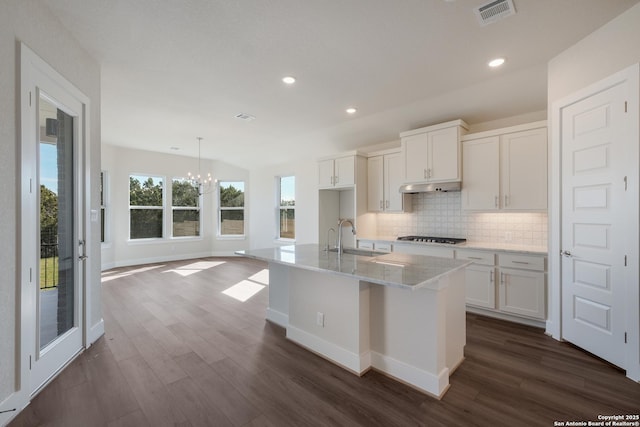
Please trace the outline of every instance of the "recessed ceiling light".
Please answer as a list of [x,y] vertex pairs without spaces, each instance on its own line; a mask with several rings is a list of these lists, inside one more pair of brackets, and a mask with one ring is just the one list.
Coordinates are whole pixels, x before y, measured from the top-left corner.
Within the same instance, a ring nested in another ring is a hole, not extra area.
[[349,114],[355,114],[357,111],[357,109],[353,107],[350,107],[346,109],[346,112]]
[[491,60],[488,64],[489,66],[493,68],[498,67],[504,64],[505,63],[505,59],[503,58],[498,58]]
[[291,76],[286,76],[282,78],[282,81],[286,84],[290,85],[296,82],[296,81],[295,77]]

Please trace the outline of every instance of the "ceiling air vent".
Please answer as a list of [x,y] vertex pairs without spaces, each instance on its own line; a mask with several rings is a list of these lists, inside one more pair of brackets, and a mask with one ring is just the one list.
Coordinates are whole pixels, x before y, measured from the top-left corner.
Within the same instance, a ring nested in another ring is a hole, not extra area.
[[507,17],[516,13],[512,0],[495,0],[474,9],[477,17],[482,27]]
[[251,121],[255,119],[256,117],[249,114],[243,113],[239,113],[233,117],[246,121]]

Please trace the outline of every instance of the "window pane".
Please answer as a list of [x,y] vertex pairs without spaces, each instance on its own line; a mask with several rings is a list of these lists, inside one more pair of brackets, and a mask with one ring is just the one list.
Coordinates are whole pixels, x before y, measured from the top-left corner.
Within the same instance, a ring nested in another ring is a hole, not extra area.
[[220,235],[244,235],[244,210],[220,210]]
[[163,211],[160,209],[130,209],[130,238],[133,239],[156,238],[162,238]]
[[162,178],[158,177],[136,176],[130,176],[130,206],[163,206],[163,185]]
[[172,183],[172,206],[189,207],[199,207],[199,201],[198,186],[187,180],[183,179],[174,179]]
[[282,208],[280,211],[280,238],[295,239],[295,210],[291,209]]
[[198,210],[173,210],[173,237],[194,236],[199,236],[200,215]]
[[244,182],[220,182],[219,186],[220,192],[220,207],[244,207]]
[[295,206],[295,176],[289,176],[287,177],[281,177],[280,182],[280,206]]

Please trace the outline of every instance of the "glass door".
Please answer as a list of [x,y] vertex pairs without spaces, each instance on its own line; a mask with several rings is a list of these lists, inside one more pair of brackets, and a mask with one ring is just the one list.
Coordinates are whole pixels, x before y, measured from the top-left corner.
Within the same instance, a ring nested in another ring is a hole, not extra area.
[[81,279],[83,275],[84,246],[81,207],[83,203],[79,177],[81,169],[79,161],[81,147],[77,140],[79,121],[79,113],[40,90],[38,94],[37,115],[38,128],[36,132],[37,181],[35,186],[38,202],[36,254],[38,258],[36,278],[35,307],[36,319],[35,330],[35,358],[32,362],[31,392],[35,392],[76,354],[82,347],[82,323],[80,307],[82,292]]

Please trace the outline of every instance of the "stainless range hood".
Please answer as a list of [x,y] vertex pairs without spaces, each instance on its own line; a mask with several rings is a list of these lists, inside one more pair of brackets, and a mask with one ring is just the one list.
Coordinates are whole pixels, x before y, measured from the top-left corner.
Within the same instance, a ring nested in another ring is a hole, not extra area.
[[399,189],[399,193],[413,193],[434,192],[438,192],[461,191],[461,182],[446,182],[444,183],[435,183],[413,184],[408,184],[402,185]]

